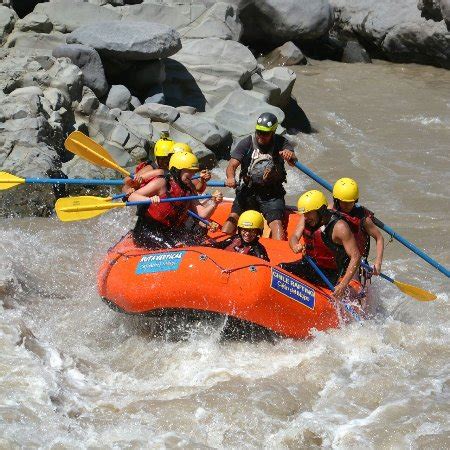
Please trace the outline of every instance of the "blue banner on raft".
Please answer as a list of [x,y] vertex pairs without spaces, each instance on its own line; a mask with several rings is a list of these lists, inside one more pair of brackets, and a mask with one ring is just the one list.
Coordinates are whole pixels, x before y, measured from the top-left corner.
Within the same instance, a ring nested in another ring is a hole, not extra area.
[[301,303],[311,309],[314,309],[315,303],[315,293],[314,289],[300,282],[296,279],[272,267],[272,272],[271,287],[277,291],[298,302]]
[[136,269],[136,274],[140,275],[145,274],[179,270],[178,269],[186,251],[180,251],[178,252],[169,252],[159,253],[143,256],[139,262]]

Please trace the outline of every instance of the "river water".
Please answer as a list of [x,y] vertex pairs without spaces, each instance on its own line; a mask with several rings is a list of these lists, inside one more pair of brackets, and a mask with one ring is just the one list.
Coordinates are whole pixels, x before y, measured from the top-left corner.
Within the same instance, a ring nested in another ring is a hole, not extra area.
[[[384,272],[439,294],[436,302],[424,303],[407,298],[386,281],[374,280],[373,292],[383,311],[372,320],[317,334],[309,341],[248,342],[220,340],[223,322],[197,323],[178,331],[165,324],[158,326],[148,320],[118,314],[102,303],[96,292],[95,273],[104,253],[134,222],[131,213],[111,212],[91,221],[63,224],[54,219],[14,219],[1,221],[0,259],[0,448],[285,448],[423,448],[442,449],[450,446],[449,405],[450,396],[448,280],[397,242],[386,245]],[[361,202],[377,212],[381,219],[446,266],[450,266],[449,236],[450,184],[450,72],[425,66],[387,64],[350,65],[328,62],[316,62],[298,69],[295,93],[317,132],[298,138],[298,154],[302,162],[332,183],[341,176],[355,177],[361,185]],[[318,187],[305,176],[291,168],[288,175],[290,203],[305,189]],[[223,176],[220,168],[214,173]]]

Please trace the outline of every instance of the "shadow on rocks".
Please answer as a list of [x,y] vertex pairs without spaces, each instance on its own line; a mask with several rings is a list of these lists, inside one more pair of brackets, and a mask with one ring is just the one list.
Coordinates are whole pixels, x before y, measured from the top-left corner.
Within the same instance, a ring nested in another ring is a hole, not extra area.
[[309,134],[315,131],[312,127],[310,122],[308,118],[303,110],[298,104],[295,98],[291,97],[289,103],[285,112],[285,119],[282,125],[286,128],[288,134],[296,134],[299,132]]

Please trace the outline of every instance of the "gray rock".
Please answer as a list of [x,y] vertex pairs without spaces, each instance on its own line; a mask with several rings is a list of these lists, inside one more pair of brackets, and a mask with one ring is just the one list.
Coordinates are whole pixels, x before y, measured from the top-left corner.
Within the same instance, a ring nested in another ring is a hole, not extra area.
[[[0,122],[5,122],[9,120],[32,118],[38,117],[43,110],[43,108],[39,94],[32,92],[25,92],[26,90],[30,90],[33,88],[23,88],[15,90],[11,95],[0,100]],[[39,88],[35,88],[36,90],[40,90]],[[42,96],[42,91],[40,93]]]
[[450,31],[450,0],[440,0],[440,4],[441,10],[442,15],[447,27],[447,30]]
[[72,31],[80,27],[90,24],[96,24],[102,22],[120,21],[120,14],[113,9],[103,7],[83,2],[76,2],[76,13],[74,7],[74,2],[71,0],[59,0],[56,2],[38,4],[35,8],[33,12],[43,14],[47,16],[53,25],[55,30],[67,33]]
[[276,106],[276,103],[279,102],[281,92],[280,88],[276,85],[270,82],[263,79],[262,76],[257,73],[254,73],[244,86],[244,89],[253,91],[262,94],[262,99],[268,103]]
[[8,37],[6,44],[7,47],[22,47],[35,49],[39,49],[52,50],[56,47],[61,45],[65,43],[65,35],[61,33],[50,33],[50,34],[30,32],[12,32]]
[[217,2],[209,9],[197,19],[190,23],[188,27],[187,27],[179,31],[184,38],[209,38],[213,37],[238,41],[242,33],[242,25],[238,17],[237,10],[234,6],[227,3]]
[[18,20],[15,25],[15,30],[24,32],[31,31],[39,33],[50,33],[53,29],[53,25],[50,21],[47,15],[35,12],[32,12],[23,18]]
[[158,92],[158,93],[151,95],[145,99],[144,103],[147,104],[157,104],[164,105],[166,102],[165,96],[163,92]]
[[83,89],[83,96],[77,107],[77,111],[87,116],[91,115],[99,106],[99,101],[92,90],[85,86]]
[[231,142],[231,135],[229,131],[201,117],[201,114],[192,115],[184,114],[180,114],[179,118],[172,124],[173,128],[191,136],[195,139],[202,143],[207,147],[213,149],[223,147],[227,142]]
[[181,113],[193,115],[194,114],[197,112],[196,108],[189,106],[179,106],[175,108]]
[[164,58],[175,54],[181,47],[181,41],[178,32],[164,25],[147,22],[103,22],[94,24],[82,26],[71,33],[67,39],[67,43],[78,43],[86,45],[96,49],[102,55],[104,54],[111,57],[116,57],[126,60],[152,60],[160,58]]
[[14,23],[16,22],[17,16],[12,9],[0,5],[0,43],[4,42],[8,34],[12,31],[14,27]]
[[417,6],[421,12],[421,16],[427,19],[430,19],[435,21],[439,21],[443,20],[440,4],[440,0],[420,0],[417,2]]
[[300,50],[293,42],[290,41],[285,43],[281,46],[275,49],[264,57],[262,63],[266,69],[269,69],[278,66],[289,66],[294,65],[307,64],[307,60]]
[[194,39],[184,42],[182,50],[176,55],[166,61],[166,80],[164,84],[164,90],[168,103],[175,106],[187,105],[194,107],[199,111],[211,108],[222,100],[230,93],[238,89],[250,78],[251,74],[257,70],[257,62],[253,55],[248,48],[237,42],[215,38],[208,38],[204,39]]
[[51,68],[47,72],[49,80],[45,79],[45,85],[56,88],[62,91],[68,99],[75,100],[80,100],[82,95],[83,81],[83,76],[81,70],[76,66],[70,62],[62,59],[58,61],[58,64],[53,64]]
[[142,140],[151,141],[153,134],[153,128],[150,120],[144,116],[142,116],[134,111],[122,111],[119,118],[119,122],[125,125],[130,133],[132,135]]
[[228,1],[239,6],[239,16],[244,26],[243,41],[252,44],[256,43],[266,45],[267,43],[280,44],[291,40],[298,41],[315,39],[326,34],[333,22],[333,15],[328,0],[230,0]]
[[125,86],[121,85],[113,85],[110,90],[107,97],[106,104],[109,108],[118,108],[123,111],[129,109],[131,98],[131,94],[129,90]]
[[279,99],[274,99],[272,104],[281,108],[281,109],[285,109],[288,104],[296,78],[295,72],[287,68],[283,67],[275,67],[275,68],[263,71],[261,75],[264,80],[273,84],[280,88],[280,95]]
[[33,95],[42,96],[43,92],[41,88],[37,86],[30,86],[28,87],[18,88],[11,92],[9,95],[11,97],[26,95]]
[[254,131],[255,123],[258,116],[264,112],[272,112],[278,117],[280,124],[284,119],[284,114],[282,110],[274,106],[268,105],[264,101],[257,98],[248,91],[242,90],[238,90],[231,93],[222,101],[203,115],[209,118],[220,124],[232,133],[234,139],[250,134]]
[[50,106],[53,111],[57,111],[63,108],[67,109],[71,106],[69,102],[64,93],[60,90],[51,86],[50,88],[46,89],[44,93],[44,97],[48,101]]
[[93,90],[98,97],[105,95],[108,89],[108,84],[105,75],[101,59],[97,51],[87,46],[78,44],[67,44],[53,48],[52,55],[57,58],[64,57],[68,57],[72,62],[74,64],[80,68],[83,74],[84,84]]
[[167,123],[171,123],[176,121],[180,115],[179,111],[171,106],[152,103],[147,103],[135,109],[135,113],[143,117],[150,119],[151,121],[155,121]]
[[118,144],[119,146],[124,147],[130,137],[130,135],[128,131],[122,124],[118,124],[111,134],[110,140],[114,143]]
[[131,98],[130,104],[133,110],[134,109],[135,109],[142,105],[141,104],[140,100],[137,97],[133,96]]
[[110,141],[105,141],[102,145],[110,154],[119,166],[125,167],[132,164],[132,160],[128,151],[124,150],[122,146],[114,142]]
[[344,49],[342,58],[342,62],[347,63],[371,63],[372,61],[366,50],[356,41],[348,41]]

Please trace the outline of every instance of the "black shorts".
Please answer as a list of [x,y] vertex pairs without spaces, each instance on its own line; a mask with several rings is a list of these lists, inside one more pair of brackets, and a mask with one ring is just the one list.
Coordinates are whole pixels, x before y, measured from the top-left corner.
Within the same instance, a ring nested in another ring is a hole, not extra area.
[[285,202],[284,198],[285,192],[282,187],[276,191],[270,192],[258,191],[258,188],[249,188],[244,185],[238,187],[236,190],[236,197],[231,208],[231,212],[240,215],[245,211],[251,209],[261,212],[264,217],[269,224],[273,221],[278,220],[284,221],[285,211]]
[[[301,278],[303,278],[310,282],[324,287],[328,287],[321,278],[309,264],[305,259],[302,259],[297,261],[288,263],[280,263],[279,266],[283,269]],[[337,284],[339,278],[339,274],[337,270],[321,268],[322,271],[334,286]]]

